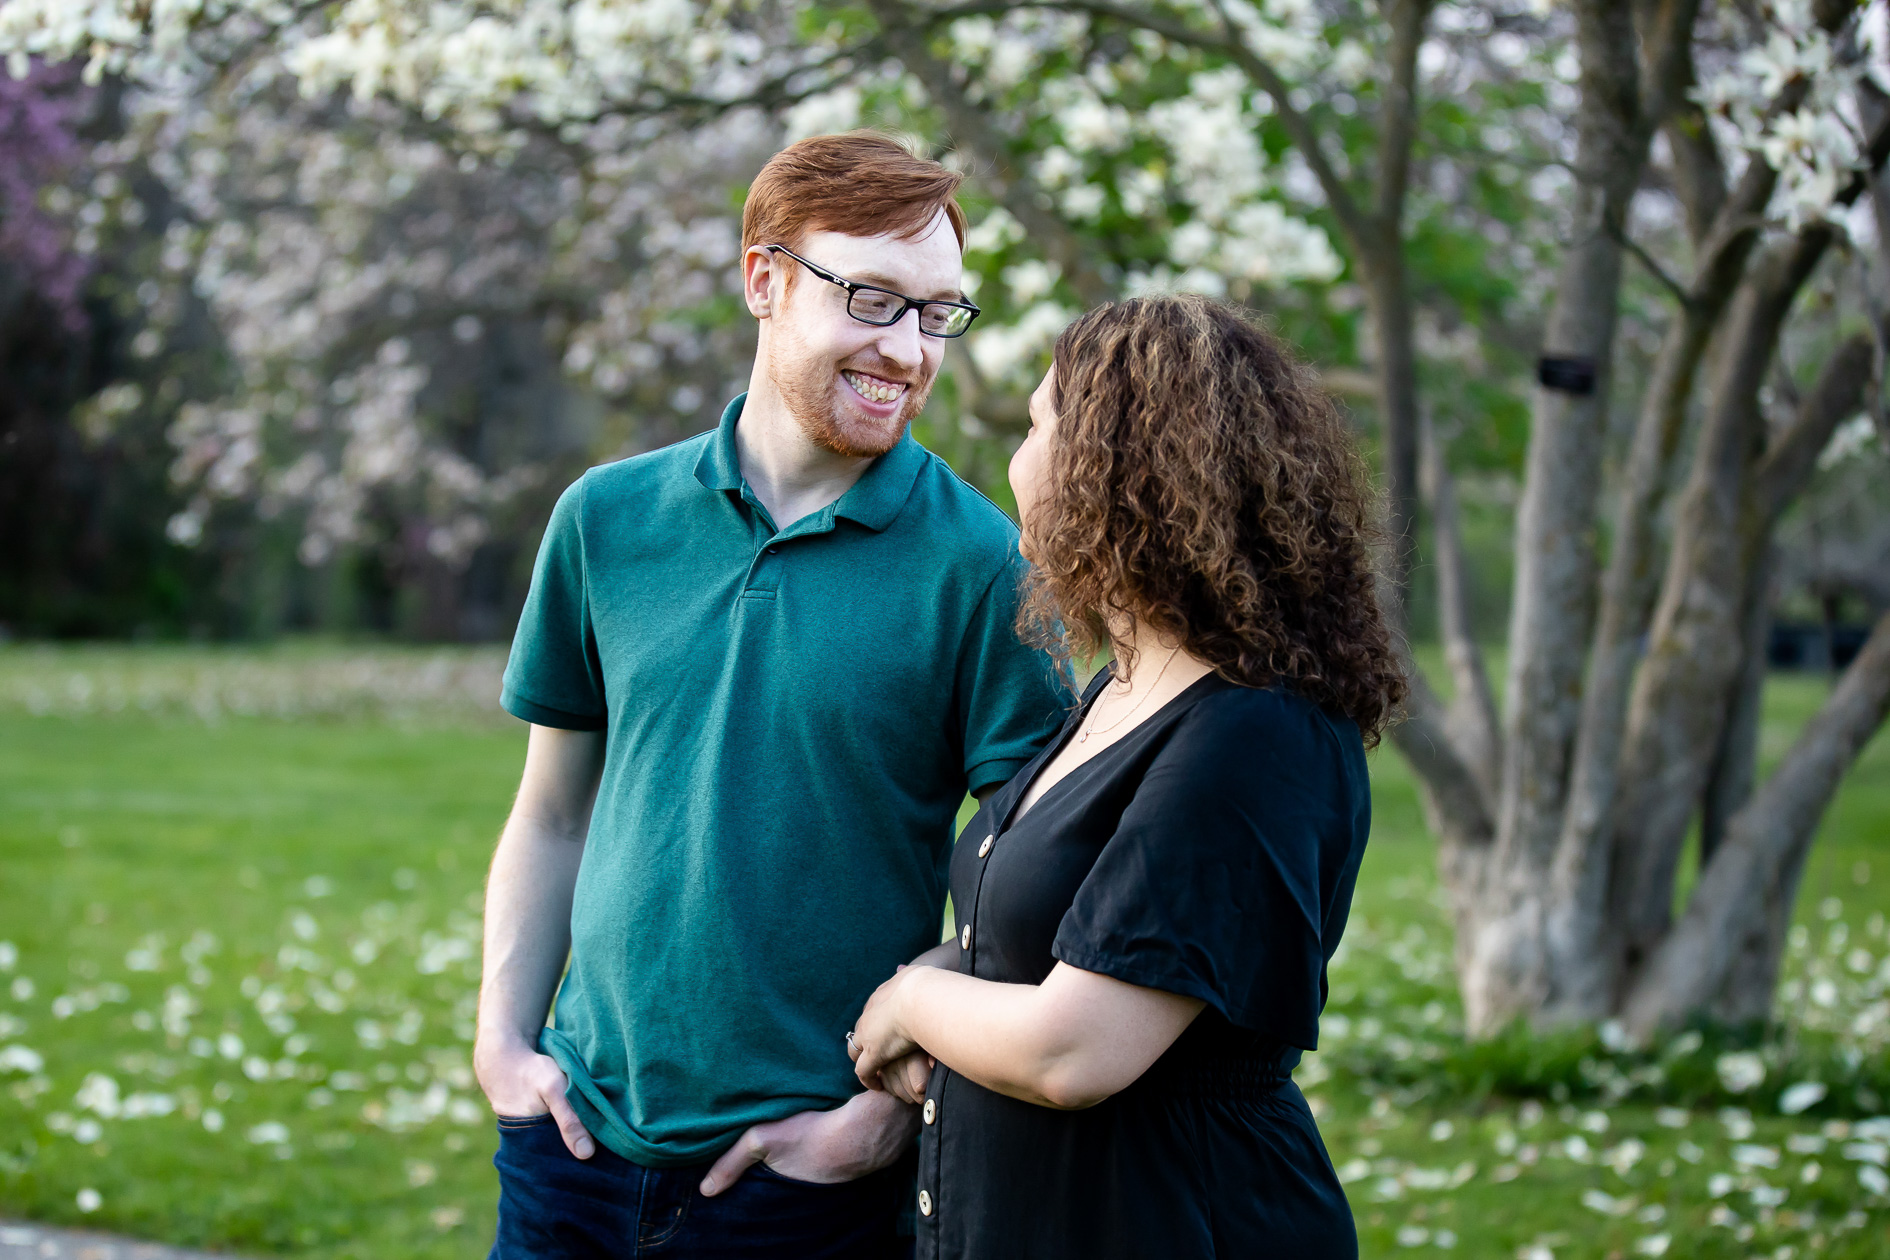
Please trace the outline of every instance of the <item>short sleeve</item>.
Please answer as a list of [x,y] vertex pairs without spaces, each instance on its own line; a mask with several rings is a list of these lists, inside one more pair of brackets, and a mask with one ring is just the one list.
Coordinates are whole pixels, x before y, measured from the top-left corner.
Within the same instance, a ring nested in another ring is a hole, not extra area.
[[584,482],[582,478],[563,493],[555,507],[536,558],[530,589],[515,635],[503,679],[501,705],[508,713],[533,724],[575,730],[600,730],[606,727],[607,708],[603,679],[589,607],[582,526]]
[[1325,996],[1325,967],[1342,931],[1369,823],[1362,750],[1344,746],[1351,724],[1331,722],[1305,701],[1275,692],[1237,687],[1199,700],[1154,759],[1060,925],[1051,952],[1072,966],[1144,986],[1200,999],[1235,1025],[1308,1050],[1316,1048],[1317,1021]]
[[960,646],[955,687],[959,728],[963,732],[964,769],[971,792],[1008,781],[1057,731],[1067,714],[1073,695],[1049,654],[1021,642],[1015,628],[1025,564],[1013,545],[1007,563],[992,580],[971,617]]

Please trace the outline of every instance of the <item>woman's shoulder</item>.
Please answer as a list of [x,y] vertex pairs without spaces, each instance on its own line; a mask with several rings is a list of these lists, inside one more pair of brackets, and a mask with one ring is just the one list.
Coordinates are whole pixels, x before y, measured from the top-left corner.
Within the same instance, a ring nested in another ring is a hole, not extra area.
[[1323,744],[1338,748],[1363,742],[1357,727],[1350,719],[1327,711],[1284,682],[1258,688],[1217,679],[1215,687],[1196,702],[1184,716],[1184,726],[1192,727],[1196,738],[1237,736],[1242,742]]
[[1362,738],[1356,725],[1345,716],[1332,714],[1285,684],[1254,688],[1217,679],[1211,690],[1192,704],[1176,724],[1162,753],[1166,760],[1186,762],[1185,778],[1249,783],[1288,777],[1309,788],[1315,780],[1334,780],[1351,785],[1362,785],[1366,771]]

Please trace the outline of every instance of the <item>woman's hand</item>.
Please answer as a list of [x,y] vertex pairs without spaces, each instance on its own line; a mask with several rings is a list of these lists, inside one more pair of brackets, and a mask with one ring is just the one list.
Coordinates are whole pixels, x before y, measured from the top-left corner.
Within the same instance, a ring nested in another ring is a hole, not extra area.
[[[894,976],[880,986],[869,998],[849,1040],[848,1047],[859,1081],[869,1089],[886,1090],[902,1097],[911,1091],[907,1082],[917,1073],[908,1070],[911,1065],[901,1064],[901,1071],[892,1074],[905,1089],[894,1089],[882,1076],[882,1070],[922,1050],[905,1031],[900,1020],[901,1002],[914,980],[933,968],[902,966]],[[917,1093],[922,1097],[924,1084],[921,1080]]]

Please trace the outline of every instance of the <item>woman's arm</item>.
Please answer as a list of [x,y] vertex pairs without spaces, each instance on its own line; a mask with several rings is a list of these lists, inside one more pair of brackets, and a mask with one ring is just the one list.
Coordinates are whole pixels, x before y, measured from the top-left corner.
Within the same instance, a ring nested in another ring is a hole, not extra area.
[[1134,985],[1059,962],[1041,985],[1001,984],[930,966],[904,968],[868,1000],[851,1044],[858,1076],[869,1088],[881,1088],[880,1069],[918,1048],[985,1088],[1032,1103],[1062,1109],[1082,1109],[1102,1101],[1137,1080],[1184,1031],[1204,1006],[1201,1000]]

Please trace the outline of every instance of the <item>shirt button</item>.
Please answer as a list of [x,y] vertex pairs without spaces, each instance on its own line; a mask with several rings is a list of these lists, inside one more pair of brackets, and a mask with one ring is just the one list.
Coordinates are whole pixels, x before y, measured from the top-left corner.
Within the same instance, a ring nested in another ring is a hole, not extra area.
[[928,1125],[935,1123],[937,1112],[936,1101],[928,1098],[924,1103],[922,1113],[924,1123]]
[[774,555],[778,553],[778,547],[774,546],[770,546],[765,549],[767,554]]
[[980,858],[986,857],[992,848],[994,843],[994,835],[987,835],[981,844],[976,855]]
[[929,1217],[933,1210],[933,1201],[928,1191],[921,1189],[918,1195],[918,1203],[920,1214]]
[[971,926],[968,922],[964,926],[961,932],[960,939],[961,949],[968,949],[971,937]]

